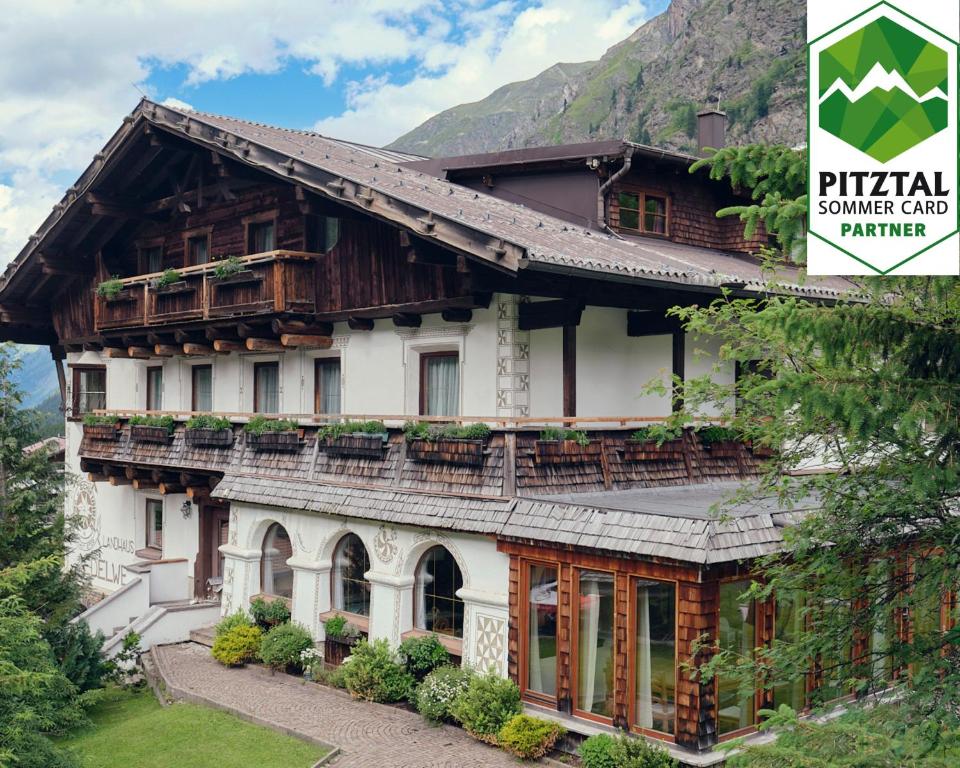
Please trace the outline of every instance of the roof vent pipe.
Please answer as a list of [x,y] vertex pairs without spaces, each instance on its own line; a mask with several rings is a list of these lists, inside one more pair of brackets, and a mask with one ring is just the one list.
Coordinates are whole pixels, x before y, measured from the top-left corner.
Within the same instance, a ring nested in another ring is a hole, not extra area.
[[702,157],[711,154],[707,149],[719,149],[724,147],[726,142],[725,135],[727,119],[726,113],[716,109],[708,109],[698,113],[698,152]]
[[606,195],[608,191],[617,180],[629,172],[632,164],[632,158],[635,149],[632,145],[628,145],[625,149],[622,167],[615,172],[609,179],[600,186],[598,194],[598,224],[600,229],[612,234],[617,234],[607,225],[606,214]]

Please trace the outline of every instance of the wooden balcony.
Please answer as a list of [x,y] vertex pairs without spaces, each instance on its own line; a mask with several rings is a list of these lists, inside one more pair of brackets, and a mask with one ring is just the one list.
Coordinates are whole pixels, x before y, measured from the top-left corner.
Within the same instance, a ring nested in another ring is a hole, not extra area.
[[97,331],[160,325],[199,320],[280,313],[311,313],[315,311],[315,260],[318,254],[280,250],[241,257],[242,270],[227,277],[218,278],[215,273],[217,262],[179,269],[181,280],[161,287],[157,282],[162,273],[140,275],[122,280],[124,288],[116,298],[96,297],[95,324]]

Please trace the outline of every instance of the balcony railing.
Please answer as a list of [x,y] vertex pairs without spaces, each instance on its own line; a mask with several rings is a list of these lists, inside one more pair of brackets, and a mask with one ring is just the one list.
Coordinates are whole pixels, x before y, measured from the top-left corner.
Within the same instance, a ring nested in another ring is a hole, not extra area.
[[216,277],[217,262],[178,269],[180,281],[161,286],[158,282],[163,273],[152,273],[124,279],[122,291],[115,297],[96,296],[96,331],[134,327],[153,326],[186,321],[287,312],[308,313],[315,311],[315,261],[317,254],[302,252],[277,250],[241,257],[241,271],[224,277]]

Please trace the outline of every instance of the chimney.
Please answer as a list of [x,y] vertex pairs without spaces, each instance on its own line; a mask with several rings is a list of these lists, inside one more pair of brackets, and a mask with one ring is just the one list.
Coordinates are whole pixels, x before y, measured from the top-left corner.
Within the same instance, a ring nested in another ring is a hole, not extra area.
[[700,155],[706,156],[705,148],[719,149],[725,146],[725,134],[727,115],[718,109],[708,109],[698,113],[698,150]]

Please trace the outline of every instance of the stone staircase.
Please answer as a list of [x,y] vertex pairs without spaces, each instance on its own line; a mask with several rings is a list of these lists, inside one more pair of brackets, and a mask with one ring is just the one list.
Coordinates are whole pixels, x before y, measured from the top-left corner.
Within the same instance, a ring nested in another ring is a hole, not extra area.
[[212,647],[215,636],[215,625],[209,625],[198,629],[190,630],[189,637],[192,642],[208,647]]

